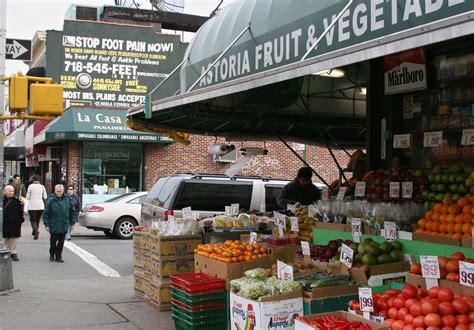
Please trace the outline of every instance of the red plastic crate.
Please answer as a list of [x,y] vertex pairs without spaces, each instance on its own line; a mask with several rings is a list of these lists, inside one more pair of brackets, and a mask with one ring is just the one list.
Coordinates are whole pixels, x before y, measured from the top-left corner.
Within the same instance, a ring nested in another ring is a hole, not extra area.
[[194,311],[210,309],[222,308],[223,306],[225,309],[226,305],[225,303],[220,304],[200,306],[190,306],[173,298],[171,299],[172,305],[176,305],[189,311]]
[[223,279],[219,279],[203,273],[193,273],[189,274],[185,274],[175,275],[171,277],[171,285],[181,290],[191,294],[196,294],[217,291],[225,290],[225,282]]

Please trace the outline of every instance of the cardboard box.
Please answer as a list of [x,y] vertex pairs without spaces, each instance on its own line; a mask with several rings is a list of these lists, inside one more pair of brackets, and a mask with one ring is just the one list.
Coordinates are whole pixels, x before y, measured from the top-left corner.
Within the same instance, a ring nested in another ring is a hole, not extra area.
[[470,248],[474,248],[474,239],[471,237],[463,237],[461,240],[461,246],[464,247]]
[[140,250],[135,250],[134,248],[134,268],[138,270],[144,270],[144,259],[143,255]]
[[139,271],[134,271],[134,291],[136,296],[142,299],[143,299],[145,295],[146,283],[144,275],[144,273]]
[[265,244],[265,247],[269,249],[269,253],[272,254],[273,259],[275,260],[279,260],[286,263],[290,263],[293,262],[294,257],[297,252],[301,250],[301,245],[289,245],[281,246],[269,245]]
[[323,229],[339,231],[352,232],[352,227],[351,225],[343,224],[328,223],[320,222],[316,222],[314,226],[314,227]]
[[[454,294],[474,295],[474,288],[467,287],[462,285],[458,282],[456,282],[444,279],[439,279],[438,282],[439,287],[448,288],[452,290]],[[426,280],[420,275],[409,273],[408,276],[408,282],[418,288],[426,289]]]
[[151,234],[149,242],[150,250],[154,256],[159,257],[177,257],[192,256],[194,252],[198,245],[202,243],[202,238],[201,234],[195,235],[163,236]]
[[304,298],[313,299],[319,299],[332,297],[343,296],[349,295],[358,294],[358,290],[359,286],[355,284],[348,284],[350,285],[345,285],[329,287],[315,288],[310,291],[304,291],[303,294]]
[[341,296],[331,297],[318,299],[314,299],[304,298],[303,304],[304,308],[304,315],[309,315],[317,313],[322,313],[338,311],[341,309],[341,306],[348,306],[350,300],[358,300],[358,292],[357,294],[353,294]]
[[[345,319],[351,322],[356,321],[362,322],[370,325],[371,329],[391,329],[385,325],[374,322],[366,319],[361,316],[343,311],[339,311],[335,312],[316,314],[303,317],[309,321],[325,316],[335,316],[341,319]],[[317,329],[309,325],[300,317],[296,319],[295,330],[312,330]]]
[[142,248],[142,239],[143,235],[141,231],[134,231],[133,234],[133,244],[134,250],[141,250]]
[[231,330],[246,329],[246,325],[250,318],[253,319],[252,329],[295,329],[294,323],[296,318],[303,315],[303,301],[301,291],[290,293],[262,299],[264,301],[257,301],[244,298],[232,292],[230,294],[230,308]]
[[152,281],[148,281],[148,285],[145,289],[145,297],[150,301],[156,305],[166,306],[167,305],[171,306],[171,283],[163,283]]
[[232,263],[228,263],[222,262],[201,256],[195,254],[194,258],[195,262],[195,272],[201,272],[218,278],[225,279],[227,284],[227,289],[229,289],[229,284],[230,280],[238,278],[243,277],[243,273],[248,270],[256,268],[271,268],[275,261],[271,254],[258,259],[250,261],[244,262]]
[[413,233],[413,240],[433,243],[444,244],[456,246],[460,246],[461,245],[461,241],[457,239],[445,237],[434,236],[423,234],[417,233]]
[[161,280],[164,279],[170,278],[170,276],[178,274],[194,273],[194,257],[185,257],[183,258],[179,257],[163,258],[158,258],[154,255],[151,259],[151,271],[153,275]]
[[371,276],[368,278],[363,270],[359,268],[351,268],[350,272],[353,279],[357,282],[367,284],[371,287],[383,285],[388,285],[392,283],[405,283],[407,280],[407,271],[408,267],[407,262],[402,262],[389,263],[380,265],[370,266],[370,272]]

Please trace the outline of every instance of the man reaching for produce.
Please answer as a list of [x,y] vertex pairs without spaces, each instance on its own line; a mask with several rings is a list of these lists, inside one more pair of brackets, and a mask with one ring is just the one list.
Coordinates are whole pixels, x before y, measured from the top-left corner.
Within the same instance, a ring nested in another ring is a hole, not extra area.
[[277,200],[278,204],[281,208],[286,208],[288,204],[294,204],[298,202],[304,205],[308,205],[315,202],[321,198],[321,193],[317,187],[312,184],[312,170],[308,167],[303,167],[298,170],[297,177],[292,181],[285,186]]

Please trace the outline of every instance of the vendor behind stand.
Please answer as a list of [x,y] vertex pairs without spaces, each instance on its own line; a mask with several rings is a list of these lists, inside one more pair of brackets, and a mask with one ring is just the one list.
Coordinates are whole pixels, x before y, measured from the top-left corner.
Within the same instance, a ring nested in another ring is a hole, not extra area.
[[288,204],[294,205],[292,204],[300,203],[304,205],[308,205],[315,202],[321,198],[321,193],[317,187],[312,183],[312,170],[308,167],[303,167],[298,170],[298,173],[296,178],[285,186],[277,200],[279,207],[286,209]]

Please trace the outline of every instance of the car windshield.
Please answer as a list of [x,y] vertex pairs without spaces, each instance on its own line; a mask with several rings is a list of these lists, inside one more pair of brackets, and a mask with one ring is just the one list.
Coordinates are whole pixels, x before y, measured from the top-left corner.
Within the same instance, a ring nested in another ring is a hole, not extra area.
[[120,195],[112,198],[105,201],[106,203],[119,201],[128,197],[129,197],[135,193],[125,193],[127,194]]

